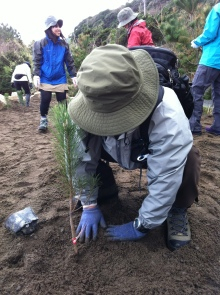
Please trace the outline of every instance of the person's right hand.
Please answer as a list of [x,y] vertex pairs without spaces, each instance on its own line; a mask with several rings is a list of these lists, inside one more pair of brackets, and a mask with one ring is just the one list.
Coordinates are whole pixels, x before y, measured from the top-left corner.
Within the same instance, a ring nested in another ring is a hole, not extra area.
[[82,242],[87,242],[91,239],[96,240],[98,233],[98,229],[99,223],[102,228],[106,228],[107,226],[102,213],[101,211],[97,205],[94,205],[96,206],[84,208],[83,211],[80,222],[78,226],[76,231],[76,235],[80,234],[79,241]]
[[40,77],[38,76],[34,76],[33,79],[34,84],[35,88],[37,88],[38,89],[40,85]]
[[195,49],[198,48],[200,47],[193,42],[195,41],[191,41],[191,47]]

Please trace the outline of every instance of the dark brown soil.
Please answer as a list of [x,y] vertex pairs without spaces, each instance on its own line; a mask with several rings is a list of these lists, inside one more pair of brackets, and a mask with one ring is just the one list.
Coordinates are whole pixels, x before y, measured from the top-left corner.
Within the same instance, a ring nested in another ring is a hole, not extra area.
[[[0,219],[1,223],[0,232],[0,295],[49,295],[97,294],[165,295],[198,294],[205,295],[220,294],[220,240],[219,236],[220,214],[220,137],[215,136],[204,133],[199,137],[195,137],[195,145],[200,149],[202,160],[199,203],[192,206],[188,211],[192,234],[192,242],[188,245],[177,251],[172,252],[167,249],[165,241],[165,224],[151,231],[146,238],[137,242],[108,242],[104,236],[104,230],[100,229],[98,241],[79,245],[79,254],[75,257],[72,245],[68,213],[69,209],[68,198],[63,194],[59,179],[59,174],[53,154],[52,135],[50,131],[46,134],[38,134],[37,129],[39,122],[39,96],[32,98],[30,108],[22,107],[13,102],[11,108],[0,111]],[[146,195],[146,181],[142,176],[142,191],[138,190],[139,171],[126,171],[116,165],[112,165],[119,189],[119,199],[100,206],[108,224],[119,224],[130,221],[135,217],[143,199]],[[37,230],[33,234],[26,236],[13,234],[5,228],[4,223],[7,216],[22,209],[30,205],[39,218]],[[204,126],[211,124],[212,116],[204,115],[202,121]],[[78,223],[81,213],[77,212],[74,218],[76,224]]]

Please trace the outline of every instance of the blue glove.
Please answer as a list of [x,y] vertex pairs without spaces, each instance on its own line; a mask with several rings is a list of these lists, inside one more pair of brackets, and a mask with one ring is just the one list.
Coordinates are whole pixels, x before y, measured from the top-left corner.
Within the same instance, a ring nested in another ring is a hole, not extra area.
[[33,89],[33,84],[31,82],[29,85],[30,89]]
[[108,237],[108,240],[113,241],[126,241],[128,240],[133,241],[138,240],[142,238],[146,235],[146,233],[142,233],[135,229],[133,225],[133,221],[122,225],[117,225],[115,226],[111,225],[106,229],[106,233],[105,236]]
[[87,242],[91,239],[96,240],[98,232],[98,229],[99,223],[102,228],[106,228],[107,226],[106,224],[102,213],[98,206],[94,206],[96,207],[82,209],[84,210],[83,211],[80,222],[78,226],[76,231],[76,235],[80,234],[79,241],[82,242]]

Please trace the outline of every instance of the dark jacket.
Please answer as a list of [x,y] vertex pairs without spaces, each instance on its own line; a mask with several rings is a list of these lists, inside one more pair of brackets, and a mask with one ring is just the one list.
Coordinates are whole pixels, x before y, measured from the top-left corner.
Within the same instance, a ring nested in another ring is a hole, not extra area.
[[46,37],[34,43],[33,51],[33,55],[34,69],[33,74],[40,77],[40,82],[42,83],[54,85],[67,83],[66,73],[64,64],[66,64],[67,69],[70,76],[72,78],[76,76],[76,71],[73,58],[69,49],[69,45],[63,40],[59,38],[57,43],[53,43],[46,35]]

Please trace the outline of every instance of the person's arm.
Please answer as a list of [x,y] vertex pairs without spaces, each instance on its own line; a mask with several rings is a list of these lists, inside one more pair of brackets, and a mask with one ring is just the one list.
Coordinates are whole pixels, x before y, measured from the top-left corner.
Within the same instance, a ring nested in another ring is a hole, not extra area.
[[65,46],[66,47],[65,58],[65,63],[70,77],[72,78],[76,77],[76,70],[73,57],[70,51],[69,46],[67,43]]
[[[98,190],[98,186],[95,190],[91,191],[91,188],[88,186],[84,187],[79,196],[76,197],[80,199],[83,206],[83,210],[81,218],[78,226],[76,232],[77,236],[80,232],[80,236],[79,240],[82,242],[87,242],[91,239],[96,240],[98,233],[98,229],[99,225],[104,228],[107,227],[102,213],[97,204]],[[83,152],[80,152],[80,161],[76,171],[77,178],[85,178],[90,177],[95,175],[99,160],[101,156],[101,151],[102,141],[101,137],[87,134],[81,142],[80,149]]]
[[154,228],[162,224],[166,218],[171,207],[175,200],[177,192],[181,184],[187,156],[192,146],[193,138],[189,127],[189,123],[183,111],[179,101],[174,91],[168,88],[164,88],[165,92],[162,103],[156,109],[152,117],[149,129],[149,135],[150,143],[149,148],[151,152],[148,157],[147,161],[148,167],[147,173],[148,185],[148,189],[149,193],[143,202],[139,212],[139,218],[143,226],[149,229]]
[[[101,141],[101,137],[90,134],[86,132],[85,131],[85,135],[84,135],[79,147],[79,153],[80,157],[79,162],[76,169],[76,177],[80,179],[86,178],[90,176],[95,175],[97,166],[98,166],[98,162],[101,156],[101,147],[102,143]],[[81,201],[83,205],[96,204],[97,197],[98,193],[96,189],[92,195],[89,186],[86,187],[84,187],[82,192],[80,196],[80,201]]]
[[215,40],[218,34],[219,29],[220,25],[220,15],[218,9],[219,5],[215,5],[217,6],[214,6],[208,15],[206,19],[206,22],[204,28],[203,33],[195,39],[192,41],[198,46],[203,46]]
[[36,76],[40,77],[41,72],[42,58],[43,60],[42,52],[41,39],[40,41],[36,41],[34,44],[33,49],[33,62],[34,64],[33,75]]

